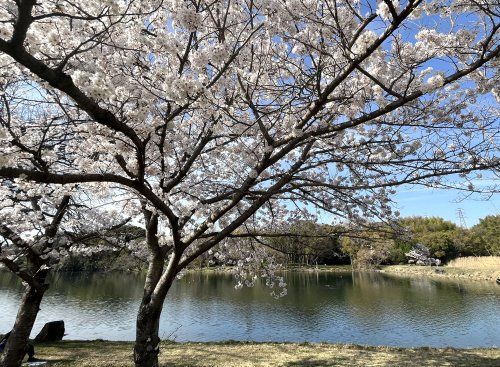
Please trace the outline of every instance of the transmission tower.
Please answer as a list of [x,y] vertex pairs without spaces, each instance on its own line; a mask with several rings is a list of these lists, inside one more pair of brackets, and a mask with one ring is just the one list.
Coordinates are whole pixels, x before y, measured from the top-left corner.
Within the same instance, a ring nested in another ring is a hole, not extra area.
[[462,208],[458,208],[456,212],[459,219],[460,226],[463,228],[467,229],[467,226],[464,213]]

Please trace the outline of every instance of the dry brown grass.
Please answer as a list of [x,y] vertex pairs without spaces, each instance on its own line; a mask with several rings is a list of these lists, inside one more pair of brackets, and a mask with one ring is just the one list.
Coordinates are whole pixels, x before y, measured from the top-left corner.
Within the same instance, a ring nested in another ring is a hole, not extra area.
[[[178,367],[231,367],[235,366],[250,367],[266,367],[333,366],[341,367],[362,366],[366,367],[375,366],[379,367],[414,366],[457,366],[498,367],[500,363],[500,349],[433,349],[427,348],[409,349],[382,347],[367,347],[351,345],[309,344],[253,343],[170,343],[162,345],[162,352],[160,356],[161,366]],[[51,367],[132,367],[132,343],[99,341],[87,342],[66,341],[56,344],[38,347],[38,357],[52,361]]]
[[447,266],[454,268],[479,269],[495,269],[500,270],[500,256],[486,256],[482,257],[464,257],[455,259],[449,262]]
[[380,271],[388,274],[392,274],[407,277],[433,277],[454,279],[452,278],[460,279],[484,281],[494,281],[500,277],[500,267],[496,266],[486,266],[482,267],[478,266],[472,267],[459,266],[456,264],[452,266],[447,265],[440,267],[421,266],[411,265],[395,265],[383,266]]

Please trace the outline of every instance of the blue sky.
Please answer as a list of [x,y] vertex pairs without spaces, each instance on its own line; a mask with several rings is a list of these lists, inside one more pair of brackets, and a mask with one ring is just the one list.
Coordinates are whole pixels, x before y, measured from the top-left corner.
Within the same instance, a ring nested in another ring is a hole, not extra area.
[[500,195],[498,194],[493,196],[487,200],[481,200],[481,196],[477,195],[461,200],[464,194],[455,190],[433,189],[424,187],[412,186],[400,187],[395,197],[396,206],[400,211],[402,216],[438,216],[456,223],[460,225],[457,210],[461,207],[468,227],[472,226],[478,222],[480,218],[490,215],[500,214]]

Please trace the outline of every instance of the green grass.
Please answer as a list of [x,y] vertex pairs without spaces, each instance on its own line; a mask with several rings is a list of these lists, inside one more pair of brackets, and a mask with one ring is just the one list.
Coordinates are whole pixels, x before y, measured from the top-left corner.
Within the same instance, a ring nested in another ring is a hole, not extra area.
[[[386,347],[370,347],[353,345],[277,343],[259,343],[230,342],[226,343],[161,343],[160,366],[179,367],[228,367],[232,366],[253,367],[333,366],[341,367],[360,366],[394,367],[401,366],[459,366],[496,367],[500,365],[500,349],[442,349],[424,348],[410,349]],[[51,366],[58,367],[132,367],[132,343],[126,342],[92,341],[87,342],[73,341],[65,341],[56,344],[37,346],[37,357],[51,361]]]

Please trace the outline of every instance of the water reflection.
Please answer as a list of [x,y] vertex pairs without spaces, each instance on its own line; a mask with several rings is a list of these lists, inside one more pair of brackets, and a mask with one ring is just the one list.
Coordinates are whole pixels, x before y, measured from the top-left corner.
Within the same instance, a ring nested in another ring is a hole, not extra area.
[[[373,273],[287,273],[288,296],[275,301],[263,285],[235,291],[232,277],[226,274],[190,273],[173,286],[162,315],[161,336],[182,341],[245,340],[272,341],[320,341],[382,345],[415,346],[450,346],[459,347],[494,346],[500,339],[500,288],[492,283],[445,281],[422,278],[404,279]],[[48,320],[65,319],[69,339],[92,339],[133,340],[136,310],[142,294],[142,276],[120,273],[104,274],[57,274],[51,280],[51,286],[44,300],[35,332]],[[10,328],[14,320],[21,289],[18,279],[8,273],[0,273],[0,332]]]

